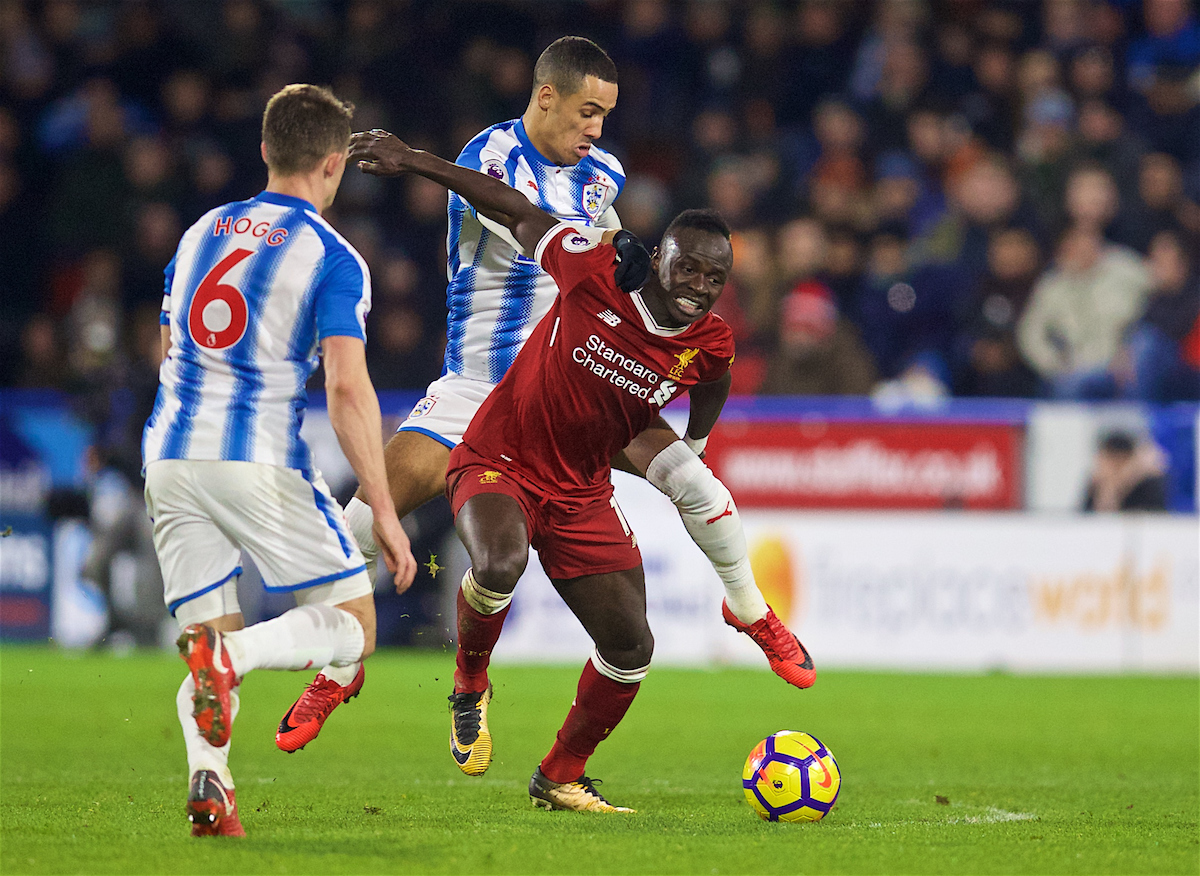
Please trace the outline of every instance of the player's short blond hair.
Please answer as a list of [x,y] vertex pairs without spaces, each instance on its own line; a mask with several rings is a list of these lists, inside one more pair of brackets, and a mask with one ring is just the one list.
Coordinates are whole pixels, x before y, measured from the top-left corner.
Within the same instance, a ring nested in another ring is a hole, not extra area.
[[328,88],[307,84],[289,84],[269,99],[263,116],[262,135],[268,168],[274,173],[286,175],[309,172],[330,153],[346,149],[349,142],[354,104],[340,100]]

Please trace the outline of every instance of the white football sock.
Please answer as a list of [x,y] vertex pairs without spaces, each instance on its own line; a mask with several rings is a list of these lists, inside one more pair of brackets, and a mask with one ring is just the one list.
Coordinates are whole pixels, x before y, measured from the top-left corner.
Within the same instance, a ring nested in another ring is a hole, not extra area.
[[[228,762],[231,740],[221,747],[212,746],[205,738],[196,724],[193,714],[193,696],[195,689],[193,677],[189,672],[177,692],[177,713],[183,733],[187,757],[189,778],[199,770],[209,770],[215,772],[227,789],[235,788]],[[231,718],[236,719],[240,703],[239,693],[235,688],[231,693]]]
[[724,585],[729,609],[742,623],[750,624],[766,616],[768,607],[754,580],[743,529],[736,506],[727,488],[687,446],[683,441],[676,441],[657,454],[647,468],[647,479],[676,505],[687,531],[709,559]]
[[461,589],[465,600],[470,606],[483,615],[492,615],[498,613],[511,603],[513,593],[504,594],[491,591],[479,585],[474,578],[472,570],[468,569],[462,580]]
[[344,510],[344,517],[348,527],[366,561],[369,580],[374,584],[377,576],[379,549],[373,537],[373,513],[369,505],[356,497],[352,497]]
[[327,665],[322,669],[320,674],[344,687],[349,685],[357,675],[358,671],[362,664],[357,661],[344,666]]
[[222,636],[233,669],[239,676],[256,669],[299,670],[330,664],[343,666],[360,661],[366,639],[363,629],[355,615],[330,605],[314,604],[296,607],[275,618]]

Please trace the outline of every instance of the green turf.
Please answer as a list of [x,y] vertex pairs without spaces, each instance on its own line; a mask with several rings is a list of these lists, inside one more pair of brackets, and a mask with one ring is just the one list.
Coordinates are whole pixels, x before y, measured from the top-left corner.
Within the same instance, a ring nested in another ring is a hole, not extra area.
[[[449,657],[424,653],[382,653],[371,659],[365,693],[334,716],[320,739],[298,754],[287,756],[273,748],[274,725],[305,679],[299,674],[256,672],[245,681],[232,755],[246,840],[192,840],[182,814],[186,771],[173,700],[184,666],[172,655],[80,656],[35,648],[0,649],[0,871],[6,873],[582,873],[1197,873],[1200,685],[1196,678],[1062,678],[824,673],[815,689],[797,693],[766,672],[653,670],[626,720],[589,763],[610,800],[639,809],[632,817],[534,811],[524,791],[529,775],[549,744],[573,694],[578,668],[496,667],[492,722],[497,758],[484,778],[461,776],[446,750]],[[761,737],[780,729],[809,730],[833,749],[845,779],[834,813],[813,826],[761,822],[743,802],[739,774],[746,754]]]

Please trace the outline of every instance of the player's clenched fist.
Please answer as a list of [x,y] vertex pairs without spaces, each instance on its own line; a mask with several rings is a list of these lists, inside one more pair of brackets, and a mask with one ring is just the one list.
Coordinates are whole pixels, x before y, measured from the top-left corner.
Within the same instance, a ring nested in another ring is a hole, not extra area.
[[420,151],[414,149],[394,135],[381,129],[373,129],[369,131],[354,133],[351,138],[348,161],[356,164],[360,171],[373,175],[389,177],[399,175],[411,169],[411,157]]

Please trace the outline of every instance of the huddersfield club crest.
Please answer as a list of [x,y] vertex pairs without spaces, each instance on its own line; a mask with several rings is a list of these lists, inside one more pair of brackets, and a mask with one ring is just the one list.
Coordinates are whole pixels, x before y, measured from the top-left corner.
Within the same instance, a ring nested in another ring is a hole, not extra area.
[[423,397],[416,405],[409,414],[409,418],[416,418],[428,415],[437,403],[437,395]]
[[593,219],[598,218],[603,209],[608,192],[609,186],[602,182],[593,182],[584,186],[582,192],[582,205],[586,213]]

